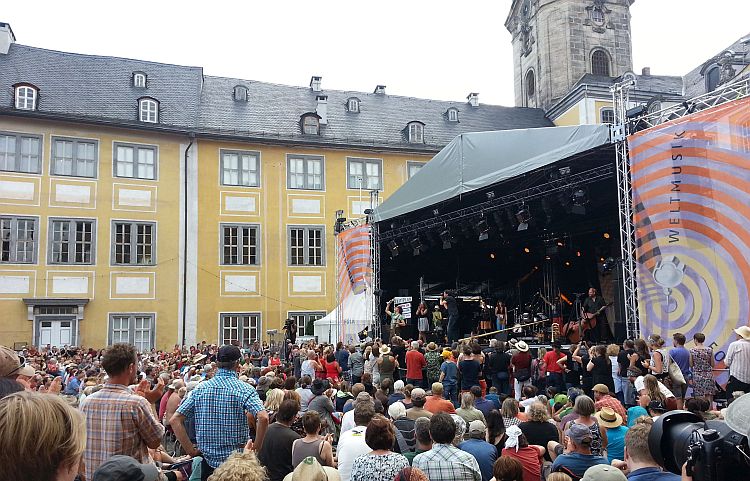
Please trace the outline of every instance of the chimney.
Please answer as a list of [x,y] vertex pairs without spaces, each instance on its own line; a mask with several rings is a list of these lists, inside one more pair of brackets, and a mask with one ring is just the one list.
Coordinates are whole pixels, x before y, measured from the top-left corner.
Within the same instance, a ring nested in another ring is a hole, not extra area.
[[322,77],[318,76],[312,76],[310,82],[310,86],[313,92],[320,92],[321,90]]
[[9,50],[11,44],[15,43],[16,39],[9,23],[0,22],[0,54],[7,54]]
[[478,93],[472,92],[467,97],[468,103],[473,107],[477,107],[479,106]]
[[643,67],[642,70],[642,75],[645,76],[650,76],[651,74],[651,72],[650,67]]
[[320,119],[319,121],[321,125],[327,125],[327,95],[320,95],[316,96],[317,103],[316,112]]
[[375,94],[384,95],[385,95],[386,91],[385,93],[386,86],[384,85],[377,85],[374,91]]

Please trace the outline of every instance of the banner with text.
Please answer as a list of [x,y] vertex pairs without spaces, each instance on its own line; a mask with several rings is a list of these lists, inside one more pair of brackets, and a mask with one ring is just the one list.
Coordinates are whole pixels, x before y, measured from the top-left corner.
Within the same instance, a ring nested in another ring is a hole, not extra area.
[[[718,369],[722,368],[727,346],[736,338],[734,328],[748,324],[750,305],[750,98],[731,102],[636,133],[628,138],[630,157],[636,231],[639,315],[642,335],[658,334],[665,338],[668,346],[672,344],[671,336],[677,332],[686,334],[691,348],[693,334],[700,331],[706,335],[705,345],[713,347]],[[726,373],[718,377],[726,383]]]

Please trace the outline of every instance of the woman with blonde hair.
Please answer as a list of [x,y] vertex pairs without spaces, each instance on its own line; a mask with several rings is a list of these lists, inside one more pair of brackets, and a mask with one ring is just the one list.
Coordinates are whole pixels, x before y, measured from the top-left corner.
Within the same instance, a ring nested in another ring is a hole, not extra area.
[[237,452],[230,455],[225,462],[220,465],[208,478],[208,481],[268,481],[265,469],[258,460],[254,452],[245,450],[247,451],[240,453]]
[[264,404],[265,409],[269,415],[269,424],[274,421],[276,412],[278,411],[281,404],[284,399],[285,394],[283,390],[279,389],[270,389],[266,394],[266,400]]
[[475,407],[476,397],[470,392],[466,392],[461,395],[461,407],[456,410],[456,414],[462,418],[468,426],[473,420],[479,420],[486,425],[486,421],[483,413]]
[[79,467],[86,444],[85,420],[82,414],[65,403],[60,397],[30,392],[16,392],[0,400],[0,464],[3,474],[2,478],[17,481],[72,481],[79,472]]
[[519,403],[513,397],[507,397],[503,402],[501,408],[501,412],[506,430],[512,425],[518,425],[527,419],[521,419],[518,407]]

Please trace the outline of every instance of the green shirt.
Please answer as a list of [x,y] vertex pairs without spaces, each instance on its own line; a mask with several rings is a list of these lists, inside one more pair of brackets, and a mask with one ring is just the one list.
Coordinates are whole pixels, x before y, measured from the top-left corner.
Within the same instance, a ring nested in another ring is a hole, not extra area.
[[419,454],[426,452],[425,450],[423,450],[417,449],[413,452],[402,453],[404,457],[406,457],[409,463],[409,465],[412,465],[414,457]]

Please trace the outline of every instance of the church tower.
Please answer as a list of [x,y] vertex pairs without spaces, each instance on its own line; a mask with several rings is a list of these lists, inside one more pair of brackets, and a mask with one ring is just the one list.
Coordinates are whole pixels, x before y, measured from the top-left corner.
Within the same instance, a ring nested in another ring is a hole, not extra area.
[[515,106],[538,107],[547,111],[560,100],[587,74],[601,77],[617,77],[632,69],[630,7],[635,0],[514,0],[505,25],[512,35],[514,74]]

